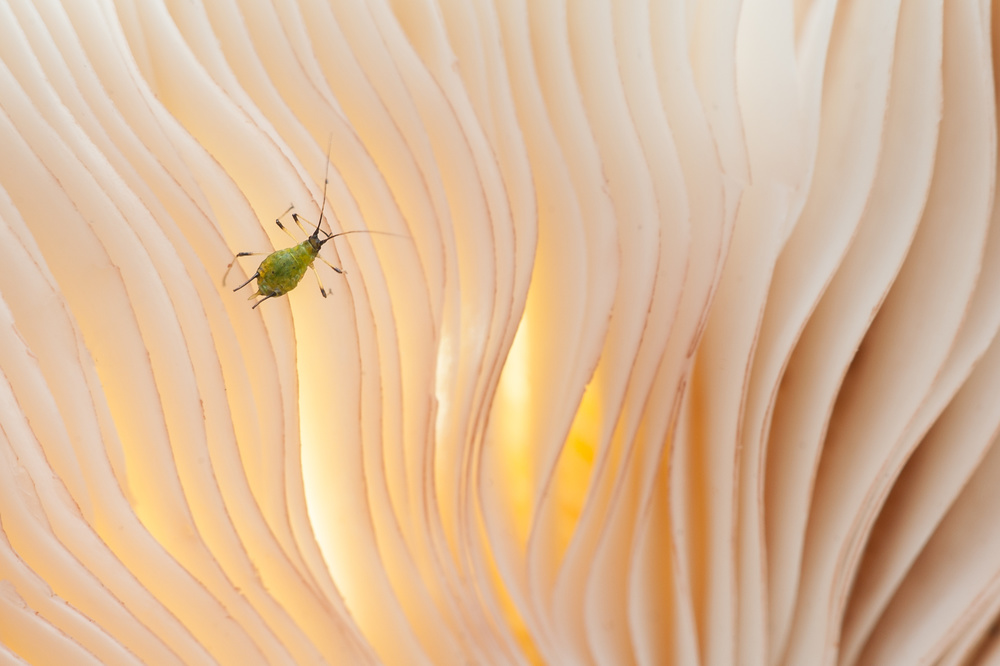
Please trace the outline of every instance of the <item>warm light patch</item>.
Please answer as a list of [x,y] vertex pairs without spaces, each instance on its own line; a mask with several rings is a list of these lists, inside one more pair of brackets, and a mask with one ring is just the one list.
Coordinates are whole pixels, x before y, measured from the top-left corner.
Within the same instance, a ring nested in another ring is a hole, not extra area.
[[492,428],[499,451],[497,457],[503,467],[500,477],[504,479],[503,491],[506,504],[510,507],[510,521],[522,548],[527,541],[533,515],[532,494],[536,473],[534,453],[528,435],[528,425],[534,417],[530,379],[531,331],[529,318],[526,314],[521,321],[505,364],[497,393],[497,401],[493,416]]
[[496,563],[494,557],[487,557],[489,579],[496,593],[496,597],[499,603],[501,612],[521,650],[531,664],[544,664],[543,660],[528,625],[512,599],[509,591],[496,567]]
[[593,382],[587,386],[556,468],[553,480],[554,495],[557,507],[556,552],[561,556],[569,545],[575,529],[586,503],[596,454],[597,440],[601,417],[600,386]]

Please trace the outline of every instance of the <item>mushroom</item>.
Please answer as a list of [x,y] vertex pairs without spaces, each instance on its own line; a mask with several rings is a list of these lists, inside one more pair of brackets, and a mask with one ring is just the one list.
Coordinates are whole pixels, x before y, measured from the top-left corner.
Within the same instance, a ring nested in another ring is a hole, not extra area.
[[[995,103],[989,10],[975,3],[637,2],[117,2],[9,3],[0,8],[0,624],[0,655],[8,663],[137,664],[495,664],[970,663],[999,655],[1000,445],[1000,322]],[[221,279],[234,254],[284,249],[315,233],[357,232],[321,244],[318,277],[254,308],[232,289],[253,276],[259,259],[237,257],[229,283]],[[291,204],[304,229],[273,222]]]

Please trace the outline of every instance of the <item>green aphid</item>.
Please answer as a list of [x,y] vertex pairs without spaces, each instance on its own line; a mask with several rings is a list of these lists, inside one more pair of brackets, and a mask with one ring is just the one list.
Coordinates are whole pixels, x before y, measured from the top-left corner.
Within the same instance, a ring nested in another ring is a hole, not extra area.
[[[320,228],[320,222],[306,240],[292,247],[272,252],[262,261],[257,270],[249,279],[234,290],[242,289],[256,278],[258,290],[250,295],[249,299],[264,296],[253,305],[254,309],[267,299],[284,295],[296,287],[308,269],[313,268],[314,261],[318,258],[340,274],[345,274],[342,269],[329,263],[318,254],[325,243],[336,237],[352,233],[382,233],[368,230],[354,230],[331,234]],[[264,254],[260,252],[239,252],[229,265],[223,278],[223,284],[233,264],[240,257]],[[316,273],[317,280],[322,296],[327,297],[327,292]],[[293,218],[298,226],[305,231],[297,214],[293,214]],[[283,230],[287,231],[278,218],[275,223]]]
[[[308,269],[313,268],[322,296],[327,298],[327,292],[313,266],[314,261],[318,258],[340,274],[344,274],[343,270],[319,256],[319,252],[325,243],[339,236],[354,233],[379,233],[389,235],[399,235],[387,232],[364,230],[353,230],[332,234],[320,228],[323,218],[328,181],[328,177],[324,183],[323,199],[320,210],[320,217],[315,228],[306,240],[292,247],[272,252],[262,261],[257,270],[249,279],[234,290],[238,291],[255,279],[257,280],[257,291],[250,295],[250,299],[263,296],[251,307],[255,308],[267,299],[284,295],[296,287]],[[240,257],[266,254],[263,252],[239,252],[229,264],[223,277],[223,285],[235,261]],[[274,222],[286,233],[291,234],[279,219],[292,210],[291,206]],[[308,233],[302,224],[298,215],[293,212],[292,217],[303,233]]]
[[257,286],[257,292],[250,296],[280,296],[292,290],[305,274],[307,267],[311,266],[321,246],[321,241],[315,236],[310,236],[307,240],[293,247],[272,253],[262,261],[255,275],[248,280],[243,286],[256,277],[258,281]]

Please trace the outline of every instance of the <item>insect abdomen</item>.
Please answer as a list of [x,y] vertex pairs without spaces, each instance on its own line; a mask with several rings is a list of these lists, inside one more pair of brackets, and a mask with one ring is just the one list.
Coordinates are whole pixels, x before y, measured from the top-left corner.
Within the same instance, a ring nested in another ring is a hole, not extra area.
[[274,252],[263,260],[259,267],[257,285],[259,294],[265,296],[281,296],[292,290],[299,282],[315,258],[316,252],[307,241],[291,248]]

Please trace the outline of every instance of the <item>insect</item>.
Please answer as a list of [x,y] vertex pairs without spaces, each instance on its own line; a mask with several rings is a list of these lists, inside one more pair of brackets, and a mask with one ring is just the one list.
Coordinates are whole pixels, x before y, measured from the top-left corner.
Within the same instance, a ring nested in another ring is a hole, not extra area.
[[[251,294],[249,299],[264,296],[252,305],[252,310],[268,299],[284,295],[296,287],[308,269],[313,269],[323,298],[327,297],[328,293],[313,266],[314,261],[318,258],[339,274],[345,274],[342,269],[325,260],[319,253],[324,244],[337,237],[354,233],[384,234],[398,236],[399,234],[369,230],[351,230],[333,234],[321,229],[328,182],[328,176],[324,182],[323,199],[320,210],[320,216],[315,228],[306,240],[292,247],[272,252],[261,262],[256,272],[245,282],[232,291],[238,291],[256,279],[257,283],[257,291]],[[223,277],[223,285],[235,261],[241,257],[266,254],[262,252],[239,252],[229,264]],[[293,210],[291,206],[275,220],[277,226],[294,239],[291,233],[281,222],[281,218]],[[291,217],[304,233],[308,233],[296,212]],[[327,170],[330,164],[328,155]]]

